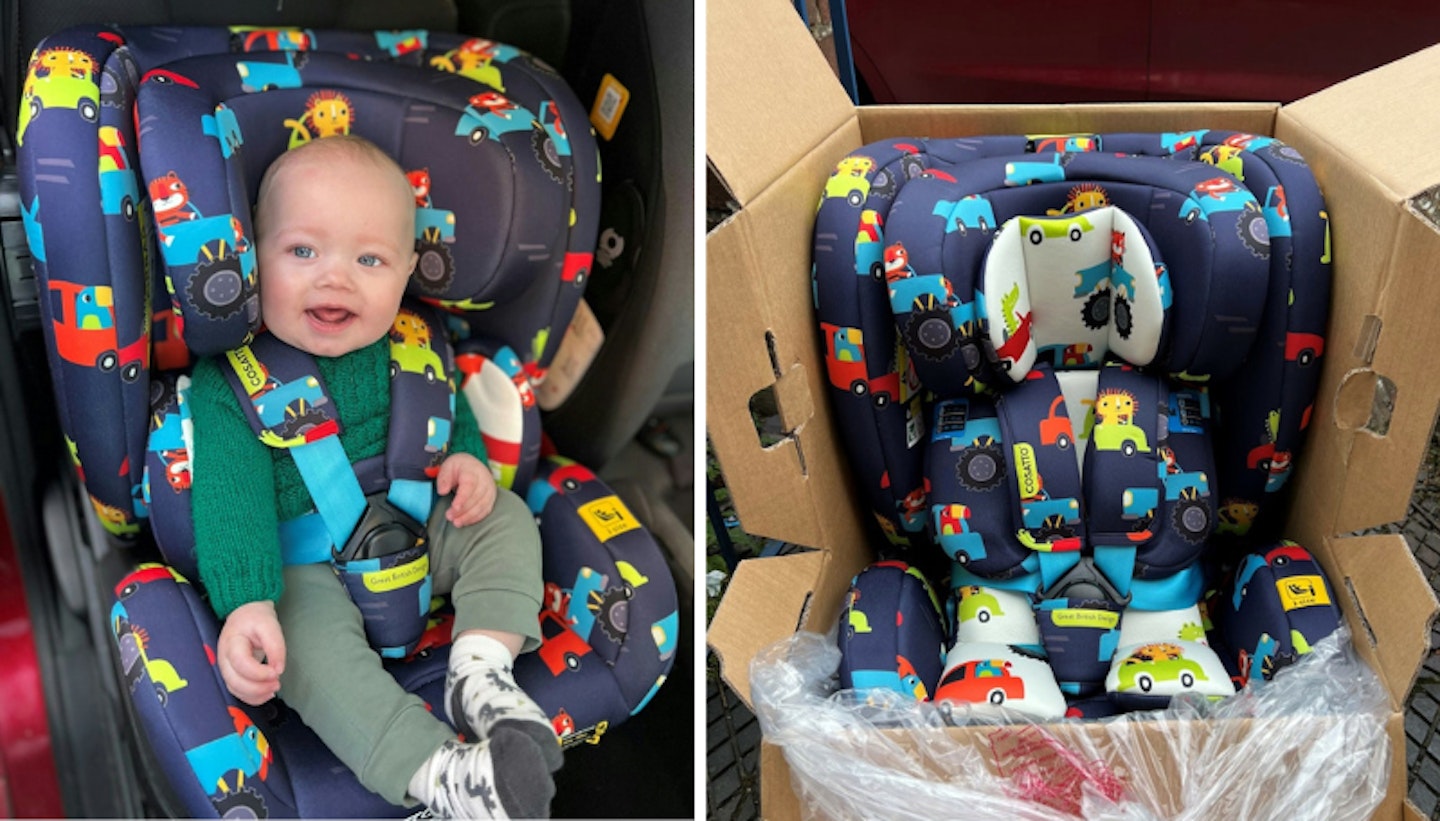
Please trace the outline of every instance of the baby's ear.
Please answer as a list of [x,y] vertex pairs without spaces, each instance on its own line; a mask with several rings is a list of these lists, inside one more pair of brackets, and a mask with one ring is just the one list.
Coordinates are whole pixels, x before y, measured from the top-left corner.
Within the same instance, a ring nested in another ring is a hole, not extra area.
[[408,270],[413,273],[416,269],[419,257],[418,252],[412,252],[408,266]]

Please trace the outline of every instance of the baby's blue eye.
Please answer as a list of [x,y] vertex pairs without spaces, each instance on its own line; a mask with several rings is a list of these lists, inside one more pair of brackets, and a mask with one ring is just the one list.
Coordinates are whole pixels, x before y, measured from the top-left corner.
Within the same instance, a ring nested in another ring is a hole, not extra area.
[[377,267],[382,264],[381,259],[377,256],[370,254],[364,254],[359,259],[360,264],[367,267]]
[[296,246],[291,249],[291,253],[298,258],[307,259],[313,258],[315,255],[315,251],[311,247],[300,245],[302,246]]

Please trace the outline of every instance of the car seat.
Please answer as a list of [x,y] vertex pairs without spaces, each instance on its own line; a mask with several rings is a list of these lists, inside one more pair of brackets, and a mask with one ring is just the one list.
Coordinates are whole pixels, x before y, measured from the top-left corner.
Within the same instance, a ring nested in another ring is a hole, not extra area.
[[[41,306],[61,422],[73,460],[99,519],[117,540],[155,539],[169,566],[141,566],[117,585],[111,626],[145,739],[188,814],[385,816],[403,812],[364,790],[280,701],[252,709],[230,699],[212,665],[217,624],[196,588],[188,511],[186,368],[191,357],[216,354],[247,341],[260,323],[249,212],[260,174],[278,153],[306,141],[353,130],[390,151],[408,172],[417,196],[417,272],[411,294],[445,309],[460,382],[480,421],[497,477],[527,500],[541,526],[548,597],[539,616],[545,643],[517,662],[516,678],[548,713],[566,744],[591,741],[645,706],[672,665],[678,625],[674,584],[659,549],[629,511],[589,470],[553,455],[540,461],[539,417],[530,383],[549,366],[587,278],[598,220],[599,159],[584,109],[549,67],[506,44],[420,30],[372,33],[294,29],[87,26],[56,33],[37,46],[24,87],[18,134],[22,208],[43,298]],[[389,664],[403,686],[440,705],[449,625],[441,607],[415,654]]]
[[[1019,618],[959,621],[947,669],[1017,677],[1037,655],[1050,661],[1033,675],[1058,679],[1059,687],[1032,680],[1015,707],[1049,719],[1064,713],[1063,691],[1082,715],[1106,711],[1089,703],[1098,692],[1120,707],[1151,706],[1191,687],[1214,696],[1230,692],[1228,675],[1207,644],[1196,603],[1204,582],[1199,556],[1214,529],[1244,535],[1232,512],[1243,505],[1249,526],[1265,489],[1235,467],[1249,447],[1235,431],[1268,422],[1259,406],[1313,402],[1314,372],[1307,369],[1324,344],[1311,341],[1304,357],[1279,350],[1286,335],[1318,339],[1329,301],[1324,201],[1298,154],[1269,137],[1198,131],[1182,133],[883,140],[842,159],[821,197],[815,235],[815,298],[836,411],[846,429],[851,457],[886,534],[900,544],[937,542],[954,560],[952,588],[993,599],[1020,593],[1008,606]],[[1267,419],[1296,443],[1309,415],[1275,410]],[[926,450],[927,399],[932,392],[936,401]]]
[[[938,139],[889,139],[863,147],[840,162],[822,194],[815,227],[814,295],[835,407],[858,481],[884,533],[895,544],[928,543],[916,502],[924,497],[921,450],[925,389],[972,391],[994,380],[997,362],[973,313],[983,302],[984,289],[969,281],[918,280],[893,287],[880,284],[904,277],[905,266],[923,274],[971,272],[1003,215],[1066,215],[1104,204],[1118,204],[1152,229],[1163,226],[1157,242],[1196,251],[1167,273],[1181,311],[1167,348],[1177,374],[1205,381],[1226,411],[1218,421],[1217,459],[1224,495],[1219,504],[1220,533],[1241,545],[1272,540],[1283,518],[1283,482],[1300,451],[1316,389],[1330,289],[1330,234],[1322,197],[1299,152],[1270,137],[1226,131],[1200,130],[1155,134],[1012,135]],[[951,185],[949,199],[935,197],[932,211],[910,210],[913,221],[943,216],[943,238],[887,259],[893,204],[928,187]],[[1097,351],[1061,348],[1036,353],[1062,368],[1098,360]],[[1235,276],[1226,287],[1211,288],[1207,275]],[[1169,210],[1183,219],[1154,222],[1152,215]],[[942,333],[938,313],[946,313],[954,333]],[[980,296],[944,305],[950,293]]]

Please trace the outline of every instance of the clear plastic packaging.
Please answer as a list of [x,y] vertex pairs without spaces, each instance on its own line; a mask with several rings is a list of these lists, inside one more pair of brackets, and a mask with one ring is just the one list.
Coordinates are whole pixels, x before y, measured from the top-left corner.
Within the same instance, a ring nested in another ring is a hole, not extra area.
[[1063,819],[1368,818],[1383,799],[1390,774],[1391,751],[1385,725],[1390,712],[1388,696],[1377,676],[1355,655],[1344,627],[1267,683],[1254,683],[1219,703],[1192,696],[1177,697],[1166,710],[1127,714],[1097,721],[1038,724],[997,708],[952,710],[880,690],[838,691],[839,652],[833,636],[799,632],[757,654],[750,671],[754,705],[766,740],[783,750],[806,819]]

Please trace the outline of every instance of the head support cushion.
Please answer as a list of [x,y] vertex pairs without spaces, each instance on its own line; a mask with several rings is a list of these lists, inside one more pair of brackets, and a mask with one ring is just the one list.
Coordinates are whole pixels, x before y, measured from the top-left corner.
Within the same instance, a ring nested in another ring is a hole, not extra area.
[[[1122,356],[1134,355],[1170,372],[1217,378],[1233,373],[1243,364],[1265,304],[1270,261],[1252,248],[1256,221],[1264,222],[1262,211],[1250,192],[1211,165],[1156,158],[1084,154],[983,157],[952,166],[927,169],[900,189],[883,222],[885,258],[900,261],[885,269],[897,332],[909,351],[922,384],[942,396],[960,395],[1015,376],[1006,376],[1031,342],[1019,317],[1000,304],[1029,265],[1059,266],[1059,245],[1044,245],[1046,227],[1067,239],[1072,226],[1080,229],[1076,244],[1089,249],[1080,216],[1110,206],[1126,213],[1119,228],[1127,238],[1121,288],[1109,288],[1117,332],[1098,346]],[[1063,365],[1099,362],[1084,346],[1097,346],[1102,312],[1100,299],[1083,327],[1045,341],[1047,357]],[[1094,281],[1103,258],[1082,261],[1063,276],[1050,272],[1051,282],[1065,278],[1065,294],[1075,294],[1079,275]],[[1028,219],[1023,237],[994,229],[1016,218]],[[1129,275],[1141,252],[1149,255],[1144,281]],[[1047,320],[1033,315],[1030,322],[1058,320],[1061,294],[1051,293],[1056,300]],[[1137,323],[1157,326],[1132,339],[1119,332],[1134,329]],[[1097,253],[1111,243],[1094,238],[1095,250],[1076,250],[1080,255]],[[940,320],[948,316],[953,333],[947,335]],[[915,284],[899,280],[918,276]]]
[[[546,352],[558,305],[573,309],[589,258],[571,247],[592,247],[597,183],[573,159],[577,151],[593,158],[593,146],[587,138],[573,145],[563,119],[584,123],[579,104],[534,81],[510,80],[511,97],[462,76],[412,66],[354,61],[338,54],[276,55],[206,55],[178,61],[144,75],[137,99],[141,166],[152,197],[170,291],[188,343],[198,353],[215,353],[240,343],[259,323],[250,208],[261,175],[278,153],[327,136],[353,132],[370,139],[397,159],[410,177],[417,198],[416,239],[420,259],[410,292],[462,308],[509,307],[486,318],[486,331],[535,360]],[[593,218],[578,223],[576,213],[589,210]],[[276,79],[257,85],[256,76]]]
[[983,264],[982,278],[988,339],[1000,367],[1012,381],[1020,381],[1039,358],[1058,367],[1087,366],[1101,362],[1110,352],[1135,365],[1149,365],[1161,351],[1169,305],[1168,275],[1148,232],[1125,212],[1111,205],[1087,211],[1052,217],[1014,217],[1002,225]]

